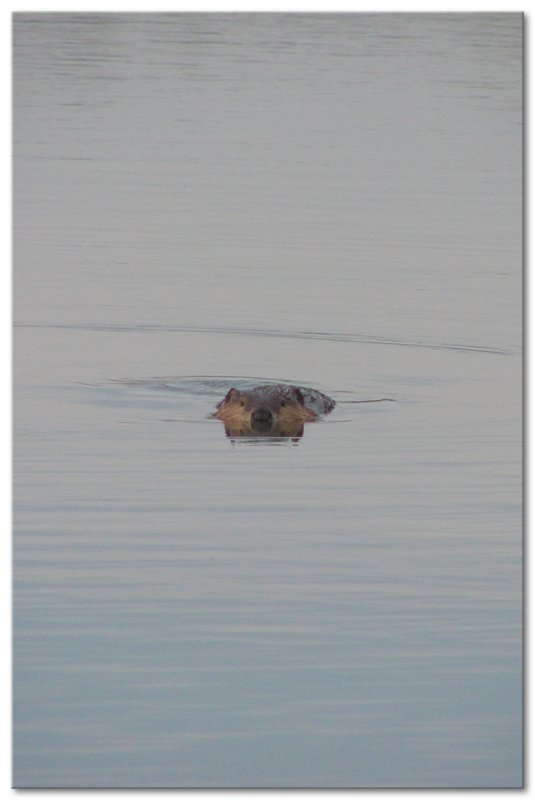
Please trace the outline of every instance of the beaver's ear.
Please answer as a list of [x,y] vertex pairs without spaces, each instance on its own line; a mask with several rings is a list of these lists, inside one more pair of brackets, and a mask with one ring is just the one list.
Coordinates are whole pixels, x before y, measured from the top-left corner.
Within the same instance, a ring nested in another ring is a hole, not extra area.
[[238,401],[240,397],[240,393],[236,388],[232,387],[227,393],[224,399],[225,403]]
[[296,398],[301,405],[304,405],[304,397],[300,389],[296,387],[295,388],[294,390]]

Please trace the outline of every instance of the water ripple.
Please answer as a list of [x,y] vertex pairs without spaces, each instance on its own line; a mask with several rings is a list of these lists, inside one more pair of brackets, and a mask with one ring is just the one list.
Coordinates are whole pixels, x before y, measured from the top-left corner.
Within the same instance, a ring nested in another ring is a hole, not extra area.
[[450,350],[462,352],[474,352],[501,355],[512,355],[514,351],[510,349],[462,343],[440,342],[428,342],[386,338],[371,335],[339,332],[296,330],[297,331],[254,328],[239,328],[228,326],[200,326],[157,324],[144,324],[74,323],[65,324],[57,323],[14,323],[14,327],[33,328],[53,328],[103,332],[176,332],[224,335],[259,336],[265,337],[333,341],[338,341],[359,344],[374,344],[390,346],[433,349],[438,350]]

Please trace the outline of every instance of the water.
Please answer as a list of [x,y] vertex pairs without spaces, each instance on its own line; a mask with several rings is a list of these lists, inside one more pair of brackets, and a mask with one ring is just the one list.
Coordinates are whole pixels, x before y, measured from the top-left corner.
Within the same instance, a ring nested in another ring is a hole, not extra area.
[[[315,15],[17,14],[14,26],[14,522],[14,784],[19,787],[513,787],[522,784],[521,233],[521,14]],[[231,385],[246,387],[274,380],[313,386],[337,399],[337,408],[293,438],[232,438],[210,414]]]

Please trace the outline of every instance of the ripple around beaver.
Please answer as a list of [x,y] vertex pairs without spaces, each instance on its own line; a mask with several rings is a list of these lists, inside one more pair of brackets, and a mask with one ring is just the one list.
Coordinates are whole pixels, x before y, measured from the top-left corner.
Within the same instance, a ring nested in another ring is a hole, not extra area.
[[[247,391],[261,385],[281,384],[287,386],[310,384],[310,381],[299,381],[261,376],[217,375],[154,376],[149,378],[126,378],[109,381],[94,388],[103,392],[101,402],[114,405],[123,404],[117,393],[119,389],[133,389],[128,406],[135,409],[136,389],[144,399],[143,404],[155,410],[159,409],[158,399],[167,397],[166,406],[169,413],[154,420],[168,424],[221,424],[213,417],[217,406],[232,386]],[[234,426],[225,423],[225,435],[234,442],[297,444],[304,434],[304,427],[297,425],[268,431],[256,430],[248,426]],[[395,398],[386,397],[358,399],[355,391],[343,389],[332,392],[337,408],[342,409],[357,405],[367,406],[371,413],[373,406],[379,410],[380,404],[394,402]],[[338,415],[322,414],[312,421],[331,424],[354,422],[355,417],[342,418]],[[200,400],[205,408],[202,417],[198,415]],[[181,416],[174,416],[175,409]],[[173,397],[177,400],[176,406]]]
[[[242,391],[249,391],[260,384],[271,385],[281,384],[288,386],[310,386],[315,391],[322,392],[312,382],[291,380],[286,378],[267,378],[263,376],[213,375],[189,375],[185,376],[157,376],[146,378],[133,378],[113,379],[101,385],[119,386],[143,389],[156,392],[168,392],[178,395],[194,397],[214,398],[219,402],[230,388],[234,387]],[[366,404],[388,402],[396,402],[396,398],[386,397],[359,399],[349,399],[348,396],[355,397],[356,392],[345,389],[331,391],[337,405]]]

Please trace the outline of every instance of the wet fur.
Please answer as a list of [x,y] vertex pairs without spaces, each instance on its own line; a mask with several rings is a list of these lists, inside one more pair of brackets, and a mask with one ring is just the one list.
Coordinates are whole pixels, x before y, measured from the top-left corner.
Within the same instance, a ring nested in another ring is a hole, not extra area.
[[312,420],[319,415],[328,413],[335,407],[335,401],[318,391],[310,388],[278,384],[258,386],[250,390],[241,392],[235,388],[231,388],[223,400],[219,403],[213,416],[224,421],[249,426],[254,426],[251,416],[257,409],[267,409],[272,415],[271,428],[280,430],[293,427],[300,423]]

